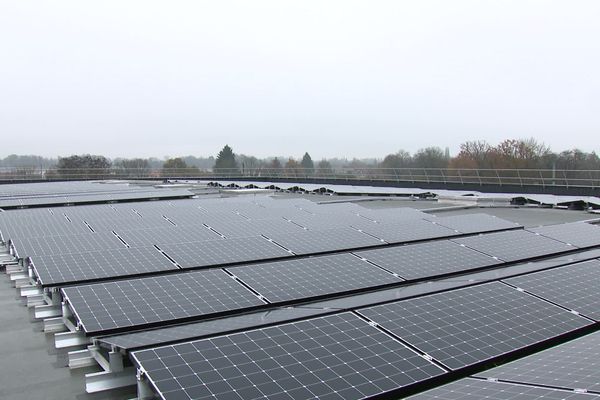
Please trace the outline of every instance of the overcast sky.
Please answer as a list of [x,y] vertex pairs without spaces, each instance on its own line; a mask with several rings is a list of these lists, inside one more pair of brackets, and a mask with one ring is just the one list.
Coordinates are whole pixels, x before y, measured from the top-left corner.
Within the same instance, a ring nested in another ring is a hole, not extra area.
[[494,144],[506,138],[534,137],[557,150],[576,147],[589,151],[600,148],[600,1],[506,1],[416,1],[281,1],[56,1],[0,0],[0,157],[13,153],[51,156],[87,153],[115,156],[215,155],[226,142],[237,152],[259,156],[280,155],[300,157],[307,150],[316,160],[325,157],[379,157],[403,148],[411,152],[429,146],[449,147],[453,154],[464,140],[484,139]]

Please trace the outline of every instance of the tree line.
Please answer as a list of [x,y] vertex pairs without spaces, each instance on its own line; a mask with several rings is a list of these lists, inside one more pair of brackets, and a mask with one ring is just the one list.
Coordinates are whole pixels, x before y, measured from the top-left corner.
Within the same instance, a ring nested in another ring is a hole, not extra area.
[[343,168],[359,169],[376,168],[390,169],[413,168],[494,169],[542,169],[577,170],[600,170],[600,159],[595,152],[587,152],[577,149],[554,152],[546,145],[533,139],[507,139],[495,145],[482,141],[468,141],[461,144],[459,153],[451,157],[448,150],[437,147],[427,147],[412,153],[401,149],[395,153],[386,155],[382,160],[372,159],[355,159],[351,160],[335,158],[325,159],[315,162],[307,151],[301,158],[286,157],[270,157],[261,159],[253,156],[235,153],[229,145],[225,145],[215,157],[198,157],[192,156],[163,159],[153,158],[112,159],[99,155],[75,155],[54,159],[31,155],[24,156],[10,155],[0,161],[0,167],[16,168],[22,172],[44,170],[48,178],[72,176],[76,172],[78,177],[84,178],[113,175],[121,177],[152,176],[160,177],[181,175],[192,176],[201,176],[211,172],[219,174],[233,175],[256,175],[257,171],[268,170],[268,175],[281,175],[289,177],[314,176],[328,176]]

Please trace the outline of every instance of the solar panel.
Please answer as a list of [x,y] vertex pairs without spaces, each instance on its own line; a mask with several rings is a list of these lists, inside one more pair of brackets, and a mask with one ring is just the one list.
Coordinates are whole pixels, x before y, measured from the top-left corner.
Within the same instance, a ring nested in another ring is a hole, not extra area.
[[32,238],[52,236],[65,236],[69,235],[89,233],[91,232],[83,223],[75,222],[68,222],[63,216],[63,220],[57,219],[46,222],[41,220],[39,223],[26,223],[26,221],[11,220],[11,221],[0,221],[0,229],[6,238],[14,239],[21,238]]
[[498,260],[450,241],[438,241],[377,249],[359,252],[354,253],[406,279],[416,279],[451,273],[500,264]]
[[541,297],[594,319],[600,321],[600,277],[600,260],[592,260],[584,262],[540,272],[528,274],[504,280],[506,282]]
[[486,371],[476,375],[483,377],[559,388],[600,393],[600,333],[597,332],[532,355]]
[[142,199],[168,198],[183,197],[189,197],[195,194],[185,189],[180,189],[170,188],[168,189],[162,189],[154,190],[143,192],[137,192],[111,193],[108,195],[110,200]]
[[104,278],[135,275],[152,272],[157,272],[178,269],[165,256],[152,247],[142,247],[138,248],[127,248],[79,253],[36,256],[31,257],[36,275],[42,285],[54,285],[84,281]]
[[579,222],[577,223],[559,224],[555,225],[543,226],[535,228],[528,228],[529,231],[566,243],[579,247],[583,247],[596,246],[600,245],[600,226]]
[[1,196],[28,196],[32,197],[44,195],[71,194],[80,193],[117,192],[143,190],[148,190],[143,188],[130,186],[128,184],[118,183],[76,181],[74,182],[48,182],[30,183],[8,184],[2,185],[2,192]]
[[233,238],[253,236],[258,236],[271,233],[285,234],[297,232],[302,232],[302,228],[282,218],[256,221],[245,220],[238,218],[238,220],[223,220],[213,221],[209,223],[210,227],[217,231],[228,238]]
[[23,210],[12,210],[12,211],[0,214],[0,227],[7,229],[20,226],[30,227],[40,225],[68,224],[68,222],[62,213],[50,213],[49,209],[27,209]]
[[303,228],[293,223],[282,218],[276,219],[270,219],[254,220],[250,221],[254,228],[256,233],[257,231],[262,235],[269,237],[273,235],[283,235],[296,233],[300,233],[305,232]]
[[0,208],[20,207],[21,206],[23,205],[23,201],[22,203],[21,199],[0,199]]
[[263,311],[259,311],[251,313],[180,325],[129,333],[101,338],[100,342],[123,349],[132,349],[136,348],[154,346],[171,342],[179,342],[204,336],[220,334],[235,330],[256,328],[262,325],[267,325],[305,318],[330,312],[326,310],[314,308],[292,307],[284,307]]
[[382,241],[357,231],[351,228],[337,228],[321,231],[311,231],[294,234],[268,236],[270,239],[296,254],[310,254],[331,251],[335,251],[374,246],[385,244]]
[[412,219],[417,220],[430,216],[430,215],[416,209],[407,207],[397,208],[373,209],[368,209],[363,207],[358,212],[358,214],[373,221],[376,221],[384,224],[389,223],[396,223]]
[[425,219],[448,228],[464,233],[472,233],[494,231],[500,230],[513,229],[521,226],[520,224],[511,222],[488,214],[480,213],[474,213],[476,214],[457,215],[433,218],[431,217],[426,217]]
[[228,270],[271,302],[279,302],[312,297],[401,282],[401,279],[350,254],[335,255],[287,260],[277,262],[230,268]]
[[186,318],[205,316],[221,312],[258,306],[266,304],[222,270],[218,269],[119,281],[66,288],[62,289],[64,297],[68,301],[86,333],[91,333],[168,321],[174,321]]
[[89,232],[85,234],[60,236],[52,236],[33,238],[21,238],[12,240],[21,258],[22,257],[44,255],[79,253],[100,250],[107,250],[125,248],[125,246],[116,236],[111,233],[100,232],[94,233]]
[[351,313],[344,313],[332,316],[316,318],[298,322],[171,346],[135,352],[131,354],[163,399],[212,399],[216,398],[239,399],[263,398],[292,399],[300,398],[355,399],[368,397],[426,380],[439,375],[444,371]]
[[406,398],[412,400],[479,400],[483,399],[498,400],[595,400],[596,396],[570,392],[562,390],[530,386],[500,382],[492,382],[484,380],[469,378],[465,378],[437,388]]
[[240,214],[249,219],[254,220],[272,219],[274,215],[270,207],[269,208],[250,203],[251,204],[247,204],[242,203],[240,204],[236,204],[234,208],[235,212]]
[[494,282],[359,310],[361,314],[387,329],[430,356],[452,369],[457,369],[491,359],[499,356],[589,325],[591,321],[575,315],[552,304],[516,290],[501,283]]
[[3,207],[18,206],[56,205],[65,204],[74,204],[92,202],[123,200],[164,198],[179,197],[188,197],[194,194],[184,189],[151,189],[139,189],[128,187],[117,190],[104,190],[94,191],[87,193],[80,190],[73,192],[69,188],[65,188],[66,192],[61,194],[57,194],[53,192],[46,194],[34,194],[26,197],[4,198],[0,202]]
[[302,227],[315,231],[325,230],[337,228],[348,227],[354,224],[355,222],[360,221],[361,217],[347,213],[341,214],[327,214],[325,215],[311,214],[305,212],[295,215],[291,215],[288,213],[285,218]]
[[70,203],[70,200],[65,196],[42,196],[44,197],[39,197],[23,198],[19,199],[20,205],[23,206],[39,206],[44,205],[48,206],[59,205]]
[[161,216],[155,215],[156,216],[138,217],[132,217],[117,219],[103,220],[87,221],[94,231],[115,231],[146,228],[149,229],[154,228],[169,227],[174,226]]
[[366,233],[381,239],[389,243],[399,243],[454,236],[459,234],[458,232],[424,220],[411,219],[400,222],[381,224],[374,224],[370,226],[361,225],[360,229]]
[[131,209],[131,204],[128,204],[127,208],[122,207],[118,208],[113,205],[101,204],[99,205],[83,205],[76,207],[72,207],[65,210],[56,209],[57,212],[63,212],[72,219],[87,220],[111,219],[135,216]]
[[517,231],[500,232],[468,237],[453,239],[452,240],[458,243],[508,262],[559,253],[576,249],[573,247],[565,244],[524,230],[515,230]]
[[244,238],[235,238],[222,240],[161,245],[160,248],[164,251],[183,268],[189,268],[233,263],[257,260],[271,259],[292,256],[289,252],[261,237],[248,237]]
[[211,240],[218,240],[223,239],[219,235],[202,225],[197,226],[176,226],[158,228],[142,229],[121,230],[117,232],[122,239],[129,245],[133,247],[140,246],[193,242]]

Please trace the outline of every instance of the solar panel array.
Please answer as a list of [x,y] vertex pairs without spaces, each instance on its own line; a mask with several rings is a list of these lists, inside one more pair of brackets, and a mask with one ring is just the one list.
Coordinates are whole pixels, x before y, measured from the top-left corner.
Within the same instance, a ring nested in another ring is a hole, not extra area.
[[[457,369],[479,363],[587,326],[592,322],[501,283],[492,283],[361,309],[360,315],[348,312],[168,346],[134,352],[132,357],[149,379],[161,398],[168,399],[187,398],[364,398],[403,388],[447,373],[435,363],[440,362],[449,368]],[[441,387],[441,394],[451,396],[457,391],[472,398],[482,395],[507,394],[526,399],[528,395],[552,395],[554,389],[536,390],[508,387],[478,388],[474,382],[475,387],[467,389]],[[420,396],[437,395],[427,392]]]
[[400,279],[385,271],[349,254],[335,255],[277,262],[231,268],[227,270],[235,275],[271,302],[278,302],[302,299],[390,284],[400,282]]
[[234,263],[248,261],[287,257],[292,256],[289,252],[264,238],[259,236],[250,237],[187,243],[169,244],[161,245],[160,248],[165,252],[183,268],[190,268]]
[[359,252],[355,252],[355,254],[408,280],[447,274],[500,264],[501,262],[491,257],[450,241],[439,241],[376,249]]
[[41,183],[2,185],[2,191],[0,195],[0,208],[25,207],[45,205],[49,206],[56,205],[114,201],[138,199],[170,198],[189,197],[194,194],[185,189],[177,188],[161,188],[134,186],[124,183],[117,183],[69,182],[54,182],[50,183]]
[[508,279],[504,281],[531,293],[580,313],[595,320],[600,321],[600,266],[600,261],[596,260],[589,261]]
[[72,287],[62,289],[64,297],[71,305],[84,330],[89,333],[123,328],[208,315],[233,310],[264,305],[264,302],[222,270],[208,270],[177,274]]
[[152,190],[152,188],[137,186],[132,186],[124,182],[106,182],[74,181],[68,182],[45,182],[33,183],[3,184],[0,197],[7,198],[45,196],[74,195],[85,195],[101,193],[108,193],[145,191]]
[[133,353],[133,357],[143,368],[163,399],[209,399],[224,398],[235,399],[268,398],[295,399],[303,398],[356,399],[369,397],[440,375],[444,371],[350,312],[338,315],[318,318],[220,337]]
[[566,389],[575,391],[600,393],[600,333],[594,333],[532,355],[486,371],[476,375],[486,378]]
[[519,224],[510,222],[487,214],[479,213],[473,213],[475,214],[460,215],[432,218],[425,218],[440,225],[462,233],[472,233],[512,229],[523,227]]
[[[296,259],[286,259],[293,255],[276,243],[261,236],[247,237],[161,245],[157,247],[135,247],[106,252],[91,252],[76,254],[64,254],[33,258],[34,269],[42,284],[49,285],[140,274],[162,271],[174,271],[178,268],[193,268],[239,264],[236,268],[229,266],[226,270],[238,280],[235,284],[244,285],[259,297],[270,303],[305,301],[312,298],[359,291],[401,283],[405,279],[415,279],[499,265],[500,261],[450,241],[441,241],[356,252],[359,257],[346,253],[334,255]],[[134,279],[120,282],[123,286],[122,297],[136,296],[150,303],[155,295],[150,291],[138,293]],[[76,315],[91,315],[88,303],[77,298],[69,302]],[[105,311],[109,320],[119,320],[121,309],[113,305],[107,307]],[[266,260],[281,257],[282,261],[245,265],[241,265],[250,260]],[[156,276],[158,282],[172,280],[171,276]],[[202,286],[197,282],[191,282],[190,286],[201,292]],[[188,318],[206,318],[206,313],[196,313]],[[105,327],[100,324],[98,330],[110,330],[116,328],[109,325]],[[238,312],[244,309],[243,304],[228,310]],[[133,319],[131,324],[116,327],[121,328],[138,326]],[[321,243],[313,239],[315,253]],[[319,232],[306,232],[300,234],[309,237]],[[353,230],[352,233],[367,238],[371,237]],[[178,316],[167,320],[173,322],[179,320]],[[483,238],[494,236],[490,234],[476,237]],[[327,238],[316,235],[324,242]],[[335,242],[328,247],[335,248]],[[144,325],[150,322],[139,322]]]
[[124,230],[120,230],[116,232],[122,240],[132,247],[154,245],[184,243],[204,241],[223,239],[218,234],[204,226],[186,226],[178,227],[172,226],[157,228],[136,229]]
[[[291,234],[304,231],[301,227],[282,218],[269,219],[265,220],[246,220],[242,217],[238,215],[234,220],[226,220],[210,221],[207,217],[206,223],[215,231],[228,238],[236,238],[261,235],[284,234]],[[183,223],[177,223],[180,225],[188,226]]]
[[96,232],[104,232],[119,231],[131,229],[159,229],[169,227],[170,223],[160,215],[152,215],[140,217],[141,216],[135,216],[133,211],[130,216],[123,218],[124,217],[119,217],[111,219],[101,219],[91,220],[85,219],[83,223],[90,226],[91,229]]
[[162,272],[178,269],[169,259],[153,247],[140,247],[138,248],[129,248],[115,249],[108,251],[93,251],[82,253],[74,253],[58,254],[30,257],[33,267],[40,284],[50,286],[123,276]]
[[363,315],[445,365],[451,369],[458,369],[481,362],[586,326],[593,322],[500,283],[489,283],[481,285],[358,310]]
[[473,249],[505,261],[513,261],[544,256],[574,250],[575,248],[564,243],[523,230],[502,232],[454,239],[453,240],[458,243]]
[[[354,204],[320,205],[302,199],[242,198],[228,198],[88,206],[59,209],[34,209],[0,214],[0,231],[11,239],[21,256],[29,256],[33,274],[41,286],[59,286],[69,313],[65,314],[88,336],[105,336],[96,343],[128,349],[177,343],[133,352],[133,359],[161,398],[362,398],[386,394],[403,395],[403,390],[426,386],[445,373],[488,364],[595,326],[600,302],[597,292],[600,261],[596,260],[561,266],[539,263],[545,270],[500,280],[490,270],[490,284],[460,276],[456,289],[442,284],[411,295],[406,280],[433,279],[568,252],[600,244],[596,226],[581,223],[523,230],[519,225],[486,215],[435,217],[409,208],[369,210]],[[534,361],[552,366],[541,379],[533,366],[525,366],[531,374],[521,379],[514,368],[514,378],[494,378],[513,382],[490,382],[470,377],[419,395],[425,398],[479,398],[487,396],[522,399],[576,394],[572,390],[593,391],[597,356],[592,350],[584,357],[584,348],[596,345],[593,341],[561,352],[575,355],[564,363],[580,370],[579,377],[561,375],[558,361]],[[380,292],[392,288],[397,292],[382,303]],[[373,296],[364,303],[349,295]]]
[[320,231],[301,232],[293,234],[279,235],[273,235],[269,237],[273,241],[291,251],[295,254],[311,254],[329,251],[345,250],[364,247],[378,246],[384,244],[382,241],[348,227],[349,228],[339,228]]
[[600,245],[600,226],[581,222],[573,223],[552,225],[527,229],[530,231],[553,239],[579,247],[583,247],[596,246]]
[[49,255],[79,253],[100,250],[122,249],[126,247],[113,233],[101,232],[93,233],[89,232],[76,235],[52,236],[28,238],[20,238],[13,241],[14,245],[18,248],[19,252],[31,256],[42,256]]
[[363,223],[359,229],[363,232],[380,239],[388,243],[399,243],[417,241],[429,239],[456,236],[461,234],[457,231],[449,229],[425,220],[414,219],[401,222],[382,224],[372,224],[366,227]]
[[479,400],[483,399],[496,400],[590,400],[598,399],[597,397],[581,393],[577,393],[561,390],[501,382],[492,382],[484,380],[469,378],[465,378],[414,396],[409,397],[410,400]]
[[108,344],[111,349],[113,345],[122,349],[133,349],[159,345],[171,342],[179,342],[199,337],[220,334],[230,331],[255,328],[258,323],[266,325],[300,319],[327,313],[326,310],[314,308],[292,307],[282,307],[263,311],[257,311],[250,313],[223,318],[211,319],[203,321],[127,333],[104,337],[98,341],[103,344]]
[[[222,265],[302,255],[344,251],[419,240],[428,240],[455,235],[459,233],[424,220],[425,213],[407,208],[384,210],[368,210],[356,205],[340,204],[319,205],[303,199],[274,200],[267,198],[249,199],[232,198],[228,199],[200,199],[84,206],[61,208],[15,210],[0,216],[0,231],[5,239],[10,239],[20,257],[35,257],[34,263],[44,275],[38,281],[54,284],[69,283],[78,276],[83,280],[118,277],[161,270],[155,268],[95,266],[97,260],[102,260],[97,251],[128,256],[122,247],[137,248],[158,247],[181,268],[217,267]],[[135,260],[116,260],[119,265],[136,264]],[[77,262],[77,265],[61,265],[63,255],[70,262]],[[489,218],[481,217],[481,227],[485,227]],[[381,222],[375,219],[384,217],[392,221]],[[362,232],[355,225],[370,228]],[[60,281],[61,276],[68,280]]]
[[[387,271],[349,254],[336,255],[298,259],[228,268],[229,272],[239,279],[256,293],[273,302],[306,300],[310,298],[400,283],[403,279],[393,275],[392,271]],[[135,287],[125,285],[129,282],[134,283],[138,280],[120,281],[124,287],[122,296],[136,296],[146,299],[153,298],[154,294],[150,291],[139,293]],[[164,247],[168,254],[186,254],[181,251],[183,245],[197,251],[195,243]],[[78,311],[89,308],[87,302],[74,300],[69,303],[77,314],[92,314]],[[111,319],[119,319],[111,313],[122,313],[118,306],[106,310]],[[260,240],[266,245],[285,252],[263,238],[245,238]],[[190,266],[183,259],[173,256],[174,260],[183,267]],[[153,278],[159,282],[172,280],[171,276]],[[203,287],[196,282],[188,284],[200,291]],[[440,254],[447,254],[447,248],[443,245],[439,248]],[[247,251],[254,252],[257,247],[248,245]],[[457,245],[451,244],[462,251],[473,252]],[[485,257],[474,252],[476,261]],[[235,260],[220,260],[209,261],[223,263]],[[225,242],[221,240],[214,242],[201,242],[204,244]],[[165,256],[162,263],[169,261]],[[402,250],[412,247],[406,245]],[[162,255],[158,252],[155,252],[157,257]],[[175,268],[171,265],[165,264],[170,268]],[[84,291],[94,287],[88,286]],[[194,253],[197,260],[201,259]],[[205,315],[200,313],[197,317]]]
[[355,211],[358,215],[375,222],[384,224],[400,222],[412,219],[424,219],[430,215],[416,209],[407,207],[402,208],[386,209],[370,209],[360,208]]

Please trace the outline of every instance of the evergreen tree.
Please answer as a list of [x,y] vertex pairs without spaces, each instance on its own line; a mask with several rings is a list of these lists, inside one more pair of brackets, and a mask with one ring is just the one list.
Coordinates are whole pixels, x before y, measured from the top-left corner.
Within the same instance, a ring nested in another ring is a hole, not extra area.
[[214,172],[221,173],[225,173],[229,175],[235,174],[239,174],[239,169],[236,161],[235,156],[231,147],[226,144],[223,149],[218,153],[213,170]]
[[303,157],[300,164],[302,168],[305,175],[312,175],[314,172],[314,164],[310,155],[306,152]]

